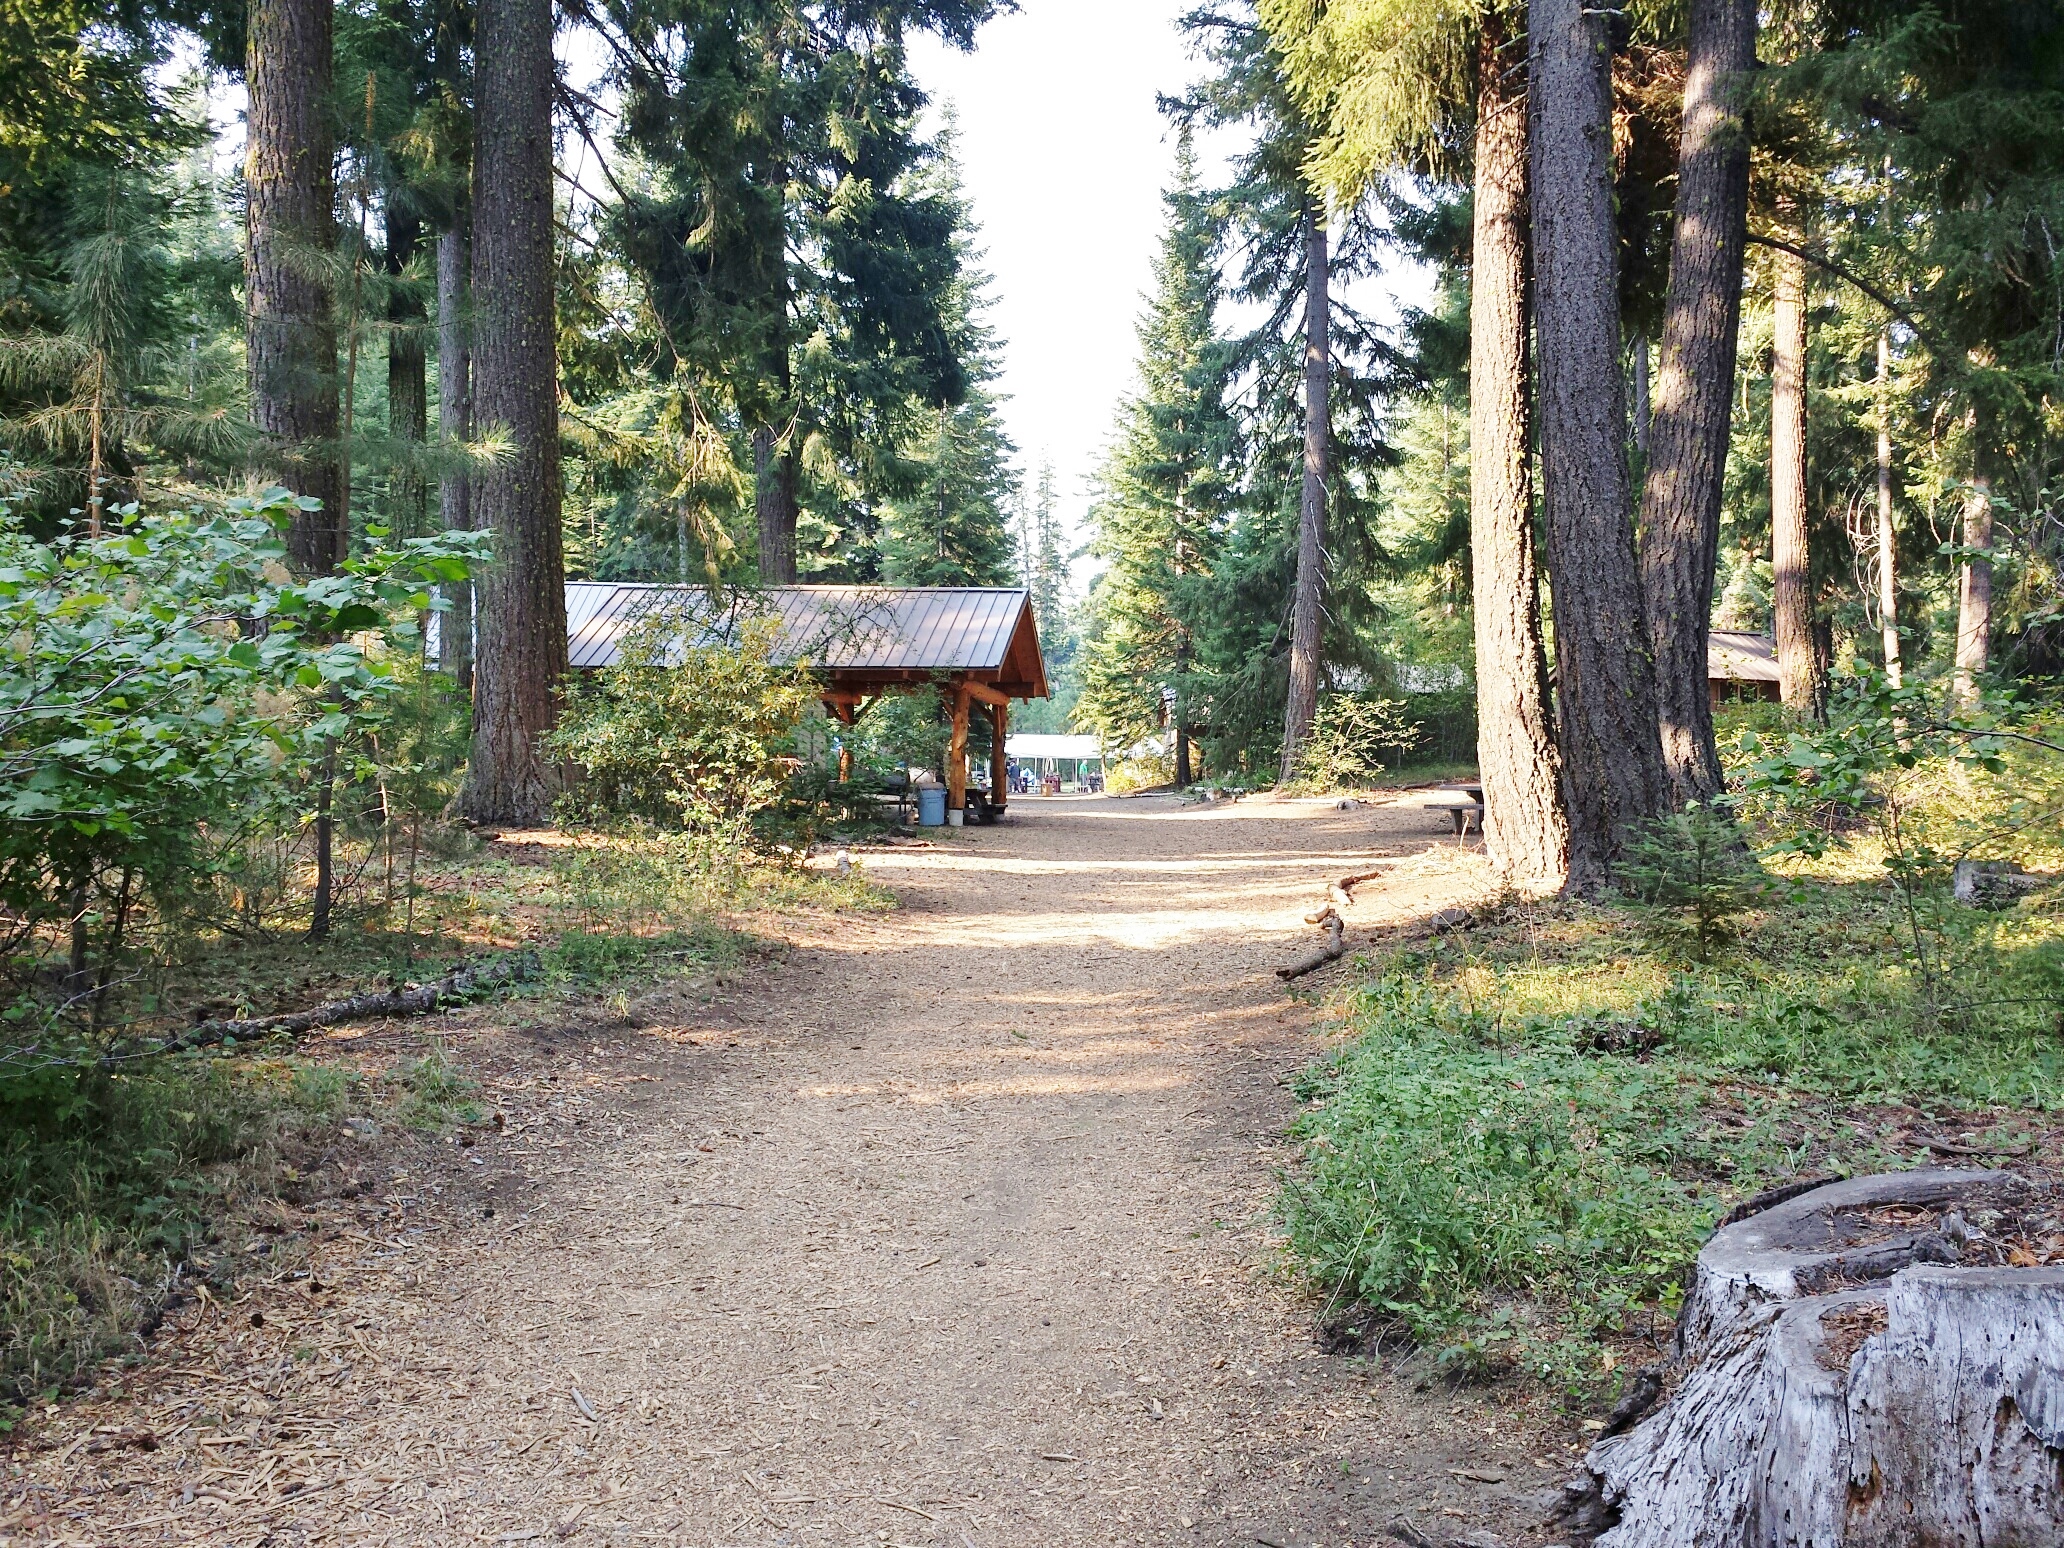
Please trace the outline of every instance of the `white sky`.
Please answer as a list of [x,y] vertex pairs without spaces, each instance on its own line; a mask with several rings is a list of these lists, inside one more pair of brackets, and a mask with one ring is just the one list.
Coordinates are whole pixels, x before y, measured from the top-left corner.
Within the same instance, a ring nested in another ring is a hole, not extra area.
[[1029,481],[1043,456],[1052,458],[1067,523],[1079,527],[1118,400],[1130,388],[1136,343],[1134,331],[1164,223],[1161,193],[1173,175],[1174,136],[1157,107],[1157,93],[1178,94],[1198,72],[1173,24],[1193,0],[1021,0],[1022,10],[986,24],[971,55],[920,38],[910,48],[914,74],[938,106],[951,102],[959,118],[959,157],[992,279],[990,323],[1003,345],[1003,415]]

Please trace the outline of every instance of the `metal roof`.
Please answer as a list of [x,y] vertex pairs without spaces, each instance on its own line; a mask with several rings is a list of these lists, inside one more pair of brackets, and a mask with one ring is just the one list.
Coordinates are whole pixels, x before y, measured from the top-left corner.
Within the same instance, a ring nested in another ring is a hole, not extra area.
[[1753,633],[1714,630],[1709,633],[1708,672],[1710,680],[1776,682],[1781,680],[1776,660],[1774,640],[1766,636]]
[[851,586],[788,586],[716,596],[696,586],[576,582],[566,585],[570,666],[595,669],[615,663],[623,636],[656,610],[675,609],[710,642],[730,637],[749,621],[763,617],[775,625],[775,654],[823,669],[858,671],[994,671],[1003,667],[1021,620],[1029,612],[1029,593],[1021,588],[907,588]]

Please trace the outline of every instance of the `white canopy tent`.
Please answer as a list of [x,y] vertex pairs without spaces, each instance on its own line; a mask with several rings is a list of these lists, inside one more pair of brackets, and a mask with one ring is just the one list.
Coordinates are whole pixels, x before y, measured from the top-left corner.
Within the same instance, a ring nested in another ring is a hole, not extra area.
[[1084,781],[1093,778],[1100,789],[1104,775],[1104,750],[1095,736],[1028,733],[1007,735],[1005,746],[1006,757],[1036,779],[1050,775],[1060,778],[1063,788],[1080,788]]

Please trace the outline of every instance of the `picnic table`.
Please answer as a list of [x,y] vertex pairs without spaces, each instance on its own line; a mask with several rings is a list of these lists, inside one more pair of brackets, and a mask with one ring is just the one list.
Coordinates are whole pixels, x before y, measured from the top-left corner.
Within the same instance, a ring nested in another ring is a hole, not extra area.
[[1436,789],[1461,793],[1467,798],[1460,800],[1437,801],[1430,804],[1433,809],[1444,809],[1450,813],[1454,832],[1458,838],[1466,834],[1472,821],[1479,835],[1483,830],[1484,801],[1482,784],[1478,782],[1443,782]]

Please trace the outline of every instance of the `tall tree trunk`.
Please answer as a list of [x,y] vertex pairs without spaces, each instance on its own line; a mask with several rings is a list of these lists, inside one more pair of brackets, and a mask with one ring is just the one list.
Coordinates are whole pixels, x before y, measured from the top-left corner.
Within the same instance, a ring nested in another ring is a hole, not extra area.
[[1494,19],[1487,18],[1479,37],[1470,353],[1470,496],[1479,770],[1485,800],[1484,837],[1493,865],[1509,883],[1527,892],[1554,892],[1567,878],[1569,833],[1562,798],[1543,641],[1532,510],[1528,287],[1526,106],[1523,94],[1509,89],[1504,72],[1506,39]]
[[[473,434],[469,302],[470,282],[469,207],[461,200],[451,228],[438,238],[439,418],[443,438],[447,443],[471,441]],[[474,582],[469,580],[451,584],[447,594],[452,606],[440,622],[440,667],[470,692],[473,660]],[[470,474],[461,467],[443,473],[440,483],[440,518],[446,530],[471,530]]]
[[1894,518],[1892,452],[1890,429],[1890,346],[1888,333],[1881,331],[1877,343],[1877,509],[1876,546],[1878,566],[1878,601],[1881,618],[1881,639],[1886,673],[1894,687],[1902,684],[1902,655],[1898,624],[1898,575]]
[[476,666],[473,744],[459,807],[477,821],[536,823],[548,819],[555,785],[538,742],[556,718],[558,684],[567,667],[554,315],[552,116],[553,14],[550,0],[483,0],[478,13],[473,212],[474,413],[482,428],[502,430],[513,443],[513,455],[475,475],[474,522],[495,534],[495,557],[478,589],[480,654]]
[[1660,744],[1655,685],[1631,520],[1611,166],[1610,48],[1605,17],[1579,0],[1530,0],[1531,211],[1536,281],[1542,483],[1554,623],[1559,744],[1571,837],[1568,888],[1585,895],[1602,888],[1630,830],[1669,812],[1673,795]]
[[1813,637],[1813,614],[1806,512],[1806,416],[1805,383],[1807,339],[1805,263],[1791,253],[1775,253],[1775,292],[1772,370],[1771,487],[1775,631],[1782,701],[1799,714],[1818,721],[1823,716],[1825,691]]
[[[422,330],[426,313],[421,297],[398,286],[389,298],[387,352],[389,436],[400,445],[397,455],[413,458],[427,434],[426,341]],[[390,477],[390,525],[398,537],[422,536],[425,523],[426,488],[420,468],[410,462],[397,463]],[[387,268],[390,276],[398,279],[421,248],[421,219],[390,191],[385,214]]]
[[1632,340],[1630,351],[1629,386],[1631,397],[1630,412],[1632,441],[1642,469],[1646,469],[1650,454],[1653,413],[1651,386],[1649,339],[1638,333]]
[[254,0],[248,9],[247,216],[246,250],[247,362],[253,425],[275,448],[268,475],[297,493],[323,502],[318,510],[296,513],[289,537],[289,559],[305,574],[334,569],[346,520],[336,445],[339,425],[336,335],[330,297],[320,275],[334,245],[332,134],[329,110],[332,64],[332,0]]
[[1655,410],[1641,508],[1643,590],[1655,657],[1657,703],[1663,754],[1679,801],[1706,801],[1723,787],[1711,713],[1707,656],[1738,338],[1749,175],[1749,147],[1738,98],[1756,58],[1757,0],[1694,0],[1691,10],[1673,243],[1666,296]]
[[1304,386],[1305,412],[1303,469],[1296,569],[1291,619],[1291,647],[1280,777],[1288,781],[1315,715],[1323,637],[1324,547],[1330,444],[1329,256],[1327,234],[1318,210],[1307,203],[1303,217],[1306,256]]
[[763,585],[792,585],[797,580],[797,470],[793,451],[780,445],[772,428],[763,427],[754,431],[755,493],[760,578]]
[[1992,604],[1992,565],[1989,557],[1993,544],[1993,516],[1991,482],[1985,468],[1985,455],[1979,434],[1982,423],[1974,409],[1969,419],[1973,473],[1963,501],[1961,546],[1968,552],[1959,569],[1959,604],[1953,691],[1958,703],[1974,701],[1978,690],[1977,679],[1988,667]]

